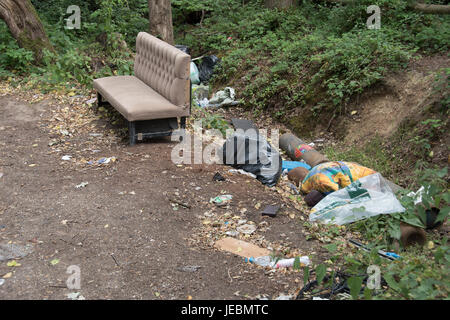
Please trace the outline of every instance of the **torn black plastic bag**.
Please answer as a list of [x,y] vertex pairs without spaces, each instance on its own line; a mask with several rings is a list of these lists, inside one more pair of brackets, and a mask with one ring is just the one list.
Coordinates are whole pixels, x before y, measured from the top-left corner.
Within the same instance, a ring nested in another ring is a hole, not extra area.
[[207,56],[203,58],[201,63],[198,68],[199,70],[199,77],[201,82],[204,83],[208,83],[212,76],[214,72],[214,69],[216,66],[220,61],[220,60],[217,56],[211,55],[213,56]]
[[[261,183],[270,187],[276,185],[281,175],[282,170],[281,166],[282,160],[280,154],[261,136],[255,130],[248,130],[244,133],[239,130],[225,142],[218,154],[222,155],[223,164],[229,165],[235,168],[243,170],[254,174]],[[251,131],[254,133],[249,133]]]

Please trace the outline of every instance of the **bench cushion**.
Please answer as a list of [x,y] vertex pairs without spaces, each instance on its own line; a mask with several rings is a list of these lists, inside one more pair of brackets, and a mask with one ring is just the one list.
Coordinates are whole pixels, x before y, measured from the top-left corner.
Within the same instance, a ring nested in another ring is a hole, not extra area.
[[114,76],[94,80],[94,88],[115,108],[129,121],[134,121],[154,119],[158,119],[189,116],[189,108],[183,108],[173,104],[138,78],[133,76]]

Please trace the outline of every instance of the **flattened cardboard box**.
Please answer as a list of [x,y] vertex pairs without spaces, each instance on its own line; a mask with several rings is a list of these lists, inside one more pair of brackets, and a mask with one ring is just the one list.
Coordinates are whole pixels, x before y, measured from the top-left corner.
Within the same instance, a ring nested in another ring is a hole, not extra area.
[[266,256],[270,254],[269,250],[265,249],[244,241],[229,237],[216,241],[215,247],[220,250],[226,251],[246,258],[255,257]]

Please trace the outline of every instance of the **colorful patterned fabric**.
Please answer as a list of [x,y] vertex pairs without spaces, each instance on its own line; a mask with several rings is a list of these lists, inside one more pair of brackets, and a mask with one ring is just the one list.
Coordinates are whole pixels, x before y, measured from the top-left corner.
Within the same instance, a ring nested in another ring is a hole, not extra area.
[[334,162],[328,162],[320,164],[314,167],[304,179],[301,186],[301,191],[307,194],[313,190],[316,190],[325,194],[328,194],[346,187],[355,181],[366,176],[377,173],[373,170],[362,166],[356,163],[336,161]]

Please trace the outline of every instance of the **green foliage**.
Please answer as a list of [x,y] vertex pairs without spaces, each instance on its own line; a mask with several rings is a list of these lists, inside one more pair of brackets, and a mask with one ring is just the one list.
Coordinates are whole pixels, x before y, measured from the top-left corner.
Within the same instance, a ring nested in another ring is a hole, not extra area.
[[[239,1],[217,1],[215,5],[210,5],[208,1],[194,1],[188,6],[181,0],[176,2],[178,6],[185,6],[194,11],[208,8],[209,12],[203,22],[203,28],[192,28],[188,25],[176,25],[179,36],[177,42],[191,46],[194,55],[213,53],[221,55],[222,63],[215,77],[215,82],[228,84],[233,83],[241,88],[240,94],[247,105],[255,111],[280,106],[284,109],[307,107],[317,114],[323,109],[340,110],[353,97],[379,81],[389,72],[404,67],[415,52],[445,52],[448,48],[450,19],[446,16],[436,16],[426,15],[409,10],[405,1],[399,0],[358,1],[350,5],[325,5],[312,1],[303,1],[299,8],[287,10],[266,10],[260,1],[250,1],[245,4]],[[368,18],[366,7],[378,4],[382,11],[381,30],[368,30],[365,23]]]
[[6,24],[2,21],[0,21],[0,77],[10,76],[13,75],[13,70],[14,72],[23,73],[28,71],[29,66],[34,60],[32,52],[22,48],[19,48],[16,41],[12,37],[7,29]]

